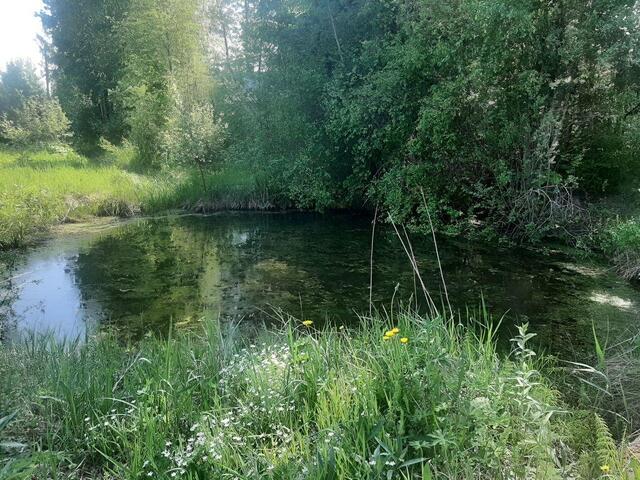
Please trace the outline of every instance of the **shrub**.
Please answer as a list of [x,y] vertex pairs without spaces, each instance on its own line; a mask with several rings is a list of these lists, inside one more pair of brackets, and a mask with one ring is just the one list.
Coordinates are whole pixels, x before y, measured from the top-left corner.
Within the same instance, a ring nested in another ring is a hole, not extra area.
[[58,220],[57,212],[61,210],[62,199],[45,190],[29,189],[25,187],[17,187],[10,191],[0,192],[0,249],[10,248],[20,246],[47,230],[49,226]]
[[121,94],[122,102],[127,106],[127,122],[130,128],[130,140],[137,150],[137,161],[143,166],[147,167],[155,165],[161,157],[162,149],[162,138],[166,121],[169,100],[163,93],[155,91],[143,85],[128,88]]
[[181,104],[176,108],[175,117],[165,135],[165,141],[169,159],[171,163],[183,165],[187,167],[196,167],[200,174],[203,190],[207,191],[205,176],[205,171],[215,165],[220,165],[222,157],[222,148],[225,137],[225,127],[221,120],[217,117],[211,105],[207,104],[197,104],[193,106],[185,106]]
[[12,145],[31,148],[66,142],[70,137],[69,129],[70,123],[57,100],[41,98],[29,98],[15,114],[17,120],[13,121],[3,118],[0,122],[0,134]]

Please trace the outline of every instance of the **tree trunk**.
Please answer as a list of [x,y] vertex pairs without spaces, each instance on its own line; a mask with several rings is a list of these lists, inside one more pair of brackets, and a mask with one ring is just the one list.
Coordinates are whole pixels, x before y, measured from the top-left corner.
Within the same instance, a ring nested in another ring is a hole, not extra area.
[[200,174],[202,184],[205,194],[208,194],[208,192],[205,178],[203,166],[201,162],[197,160],[196,160]]
[[339,39],[337,33],[334,20],[329,3],[327,3],[327,8],[333,32],[335,41],[337,46],[338,53],[340,57],[342,63],[344,64],[344,60],[343,56]]
[[225,20],[222,20],[221,24],[222,26],[222,30],[224,43],[225,51],[225,57],[227,65],[227,69],[229,70],[230,68],[229,55],[229,51],[226,26]]

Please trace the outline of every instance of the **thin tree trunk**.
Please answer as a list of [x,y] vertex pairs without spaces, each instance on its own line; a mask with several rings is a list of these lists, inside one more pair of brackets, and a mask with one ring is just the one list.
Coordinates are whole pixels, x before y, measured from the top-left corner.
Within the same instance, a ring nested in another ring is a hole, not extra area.
[[378,211],[378,205],[376,205],[372,227],[371,243],[370,250],[370,264],[369,299],[369,315],[371,318],[373,306],[372,296],[373,286],[373,261],[374,249],[375,229],[377,221]]
[[244,34],[245,42],[244,49],[245,55],[245,59],[246,69],[247,73],[251,73],[252,69],[251,61],[249,57],[249,53],[250,49],[247,43],[247,36],[246,31],[248,27],[249,23],[249,7],[248,0],[244,0],[244,24],[245,36]]
[[331,24],[334,37],[337,47],[338,53],[340,57],[342,63],[344,63],[344,59],[339,39],[337,33],[334,20],[329,3],[327,3],[327,8]]
[[200,174],[203,188],[205,194],[208,194],[208,192],[205,177],[203,168],[202,163],[197,160],[196,160]]
[[227,65],[227,69],[229,69],[230,64],[229,55],[229,49],[228,45],[227,32],[226,25],[225,21],[222,21],[222,30],[224,43],[225,51],[225,57]]

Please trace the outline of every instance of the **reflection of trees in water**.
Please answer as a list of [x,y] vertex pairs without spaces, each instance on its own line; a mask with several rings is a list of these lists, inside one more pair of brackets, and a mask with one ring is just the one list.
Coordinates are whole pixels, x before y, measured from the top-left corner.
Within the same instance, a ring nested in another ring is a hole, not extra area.
[[[197,319],[204,309],[227,316],[240,317],[272,304],[294,311],[299,311],[299,298],[319,311],[327,306],[327,292],[338,286],[341,273],[329,265],[318,263],[317,246],[309,243],[314,237],[312,232],[299,233],[297,225],[286,218],[259,215],[217,217],[146,221],[125,226],[109,235],[98,238],[87,251],[79,255],[75,275],[84,301],[95,300],[101,305],[107,324],[137,337],[148,331],[166,331],[171,321],[178,323]],[[339,236],[331,234],[337,243],[323,246],[330,249],[339,248]]]
[[137,336],[149,330],[166,331],[171,321],[181,322],[198,303],[198,281],[207,258],[208,242],[202,235],[192,235],[170,224],[161,224],[157,222],[140,222],[122,228],[110,235],[102,237],[94,242],[89,250],[78,257],[76,275],[83,299],[96,299],[101,305],[107,321],[112,326]]
[[78,256],[75,274],[84,303],[94,300],[100,304],[107,324],[137,337],[150,330],[164,332],[171,321],[178,322],[198,318],[204,307],[215,314],[237,317],[255,313],[257,309],[277,306],[293,312],[299,312],[301,299],[305,314],[320,317],[331,311],[342,316],[367,298],[367,255],[361,254],[360,241],[345,237],[345,228],[361,233],[365,245],[368,234],[366,228],[355,227],[349,222],[319,222],[317,217],[296,217],[260,215],[228,215],[205,218],[184,217],[172,220],[145,221],[125,226],[110,234],[96,239],[88,250]]
[[20,277],[15,275],[18,269],[17,260],[11,255],[4,255],[0,257],[0,341],[4,340],[10,328],[15,326],[16,314],[13,309],[13,304],[18,296],[20,287],[22,284]]
[[243,228],[247,221],[239,223],[228,218],[214,225],[201,219],[180,218],[174,220],[144,221],[122,227],[112,234],[98,238],[87,251],[79,255],[75,274],[83,300],[97,300],[101,306],[106,324],[135,337],[150,331],[166,332],[171,322],[181,323],[198,319],[204,307],[216,313],[226,309],[225,299],[239,299],[236,290],[243,284],[248,265],[253,261],[256,246],[251,239],[260,228],[254,222],[251,228]]
[[[326,316],[341,321],[355,321],[354,311],[367,310],[370,232],[368,220],[355,218],[243,214],[140,222],[123,227],[94,241],[89,249],[78,257],[76,276],[84,300],[97,300],[109,324],[137,336],[149,331],[166,331],[172,319],[175,323],[198,319],[204,308],[214,314],[241,317],[272,305],[298,315],[302,301],[304,314],[319,322]],[[539,341],[557,351],[571,342],[581,348],[592,340],[591,321],[599,328],[602,318],[629,324],[629,312],[615,311],[609,306],[590,302],[584,294],[593,290],[592,283],[601,283],[605,277],[595,278],[554,267],[550,259],[521,252],[505,252],[489,246],[442,240],[440,249],[449,291],[455,309],[477,308],[483,295],[489,309],[498,318],[507,311],[505,341],[508,346],[509,322],[530,321]],[[406,257],[393,236],[387,236],[380,227],[374,253],[374,301],[379,308],[388,308],[397,282],[401,285],[395,299],[406,302],[413,293],[412,273]],[[438,298],[440,282],[430,240],[421,241],[417,236],[412,238],[421,270],[434,296]]]

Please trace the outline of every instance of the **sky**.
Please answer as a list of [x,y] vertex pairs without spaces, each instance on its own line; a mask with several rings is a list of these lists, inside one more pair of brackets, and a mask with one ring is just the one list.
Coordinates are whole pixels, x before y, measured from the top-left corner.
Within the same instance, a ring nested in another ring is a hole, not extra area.
[[41,72],[41,58],[35,36],[42,31],[39,19],[33,15],[42,8],[42,0],[0,0],[0,70],[4,70],[6,63],[11,60],[18,58],[29,58],[37,69]]

